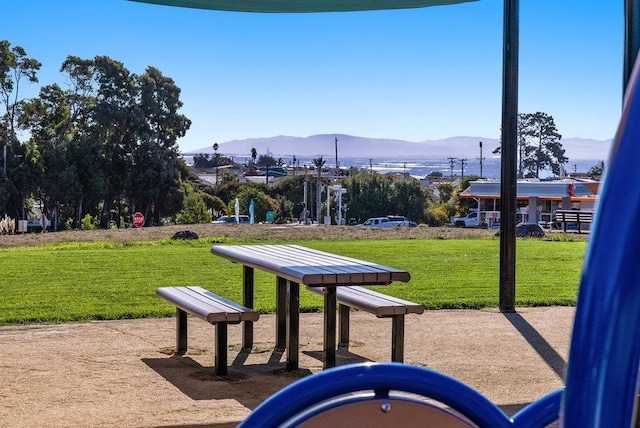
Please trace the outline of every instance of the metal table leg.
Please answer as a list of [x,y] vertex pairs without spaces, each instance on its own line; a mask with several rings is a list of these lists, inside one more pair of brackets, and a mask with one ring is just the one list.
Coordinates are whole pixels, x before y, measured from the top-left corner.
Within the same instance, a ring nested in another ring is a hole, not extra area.
[[275,349],[281,350],[286,348],[287,322],[287,283],[286,279],[277,276],[276,281],[276,342]]
[[[254,305],[254,269],[251,267],[243,266],[243,304],[245,307],[253,309]],[[243,332],[242,345],[243,349],[253,349],[253,321],[244,321],[242,325]]]
[[336,286],[328,286],[324,295],[324,350],[325,354],[324,369],[330,368],[336,366],[336,307],[337,303],[336,290]]
[[299,369],[299,284],[291,281],[287,281],[289,294],[288,300],[287,323],[288,344],[286,369],[290,371]]

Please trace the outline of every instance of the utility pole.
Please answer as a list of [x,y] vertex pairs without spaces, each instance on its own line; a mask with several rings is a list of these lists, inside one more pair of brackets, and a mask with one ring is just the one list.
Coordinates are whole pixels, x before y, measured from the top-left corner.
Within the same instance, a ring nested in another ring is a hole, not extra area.
[[483,156],[483,143],[481,140],[479,143],[480,153],[480,157],[478,158],[480,162],[480,178],[483,178],[483,162],[485,158]]
[[450,182],[453,182],[453,168],[456,162],[457,158],[453,157],[448,157],[447,159],[449,160],[450,164]]
[[464,166],[467,160],[466,158],[462,158],[464,159],[460,159],[461,167],[461,179],[464,179]]
[[[335,162],[337,171],[339,169],[338,154],[338,140],[336,136],[335,139]],[[335,172],[338,173],[338,171]]]

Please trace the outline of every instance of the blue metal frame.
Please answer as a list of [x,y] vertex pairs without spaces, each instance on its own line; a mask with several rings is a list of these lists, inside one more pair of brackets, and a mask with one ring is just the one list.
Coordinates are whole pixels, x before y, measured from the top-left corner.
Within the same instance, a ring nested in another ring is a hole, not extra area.
[[512,420],[501,410],[476,390],[449,376],[424,368],[397,363],[366,363],[337,367],[305,378],[281,390],[259,405],[245,421],[238,426],[245,428],[252,427],[277,427],[299,414],[321,402],[347,394],[365,391],[396,391],[416,394],[436,400],[450,407],[480,426],[503,427],[545,425],[557,420],[560,403],[561,389],[555,392],[519,412]]

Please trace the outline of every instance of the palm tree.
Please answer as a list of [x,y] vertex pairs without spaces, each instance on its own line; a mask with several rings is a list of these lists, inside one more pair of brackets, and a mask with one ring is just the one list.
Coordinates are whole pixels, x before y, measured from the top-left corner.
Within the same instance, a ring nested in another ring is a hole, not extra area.
[[252,148],[251,151],[251,155],[254,165],[256,162],[257,154],[257,150],[254,148]]
[[316,213],[316,219],[318,223],[320,223],[321,215],[321,198],[322,194],[321,183],[321,177],[322,169],[326,162],[321,155],[319,158],[313,159],[313,163],[316,168],[318,172],[317,185],[317,190]]

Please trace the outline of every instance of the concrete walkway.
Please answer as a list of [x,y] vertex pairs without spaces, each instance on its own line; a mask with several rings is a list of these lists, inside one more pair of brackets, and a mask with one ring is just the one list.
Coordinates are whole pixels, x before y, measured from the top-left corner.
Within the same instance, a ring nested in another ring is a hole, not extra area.
[[[189,352],[183,357],[171,357],[175,341],[175,319],[151,319],[95,322],[84,324],[0,328],[2,382],[0,388],[0,426],[92,426],[163,427],[234,426],[250,413],[255,406],[280,389],[302,377],[322,370],[322,314],[302,314],[301,319],[301,341],[300,370],[294,373],[284,372],[284,354],[274,351],[275,317],[265,314],[255,325],[255,348],[251,354],[239,353],[241,326],[229,326],[230,375],[222,379],[211,376],[215,328],[198,319],[189,319]],[[526,404],[562,386],[574,313],[571,307],[520,308],[517,313],[503,314],[494,309],[426,311],[423,315],[406,316],[405,362],[445,373],[473,387],[511,414]],[[391,321],[360,312],[352,315],[351,347],[337,351],[338,364],[368,361],[389,361]]]

